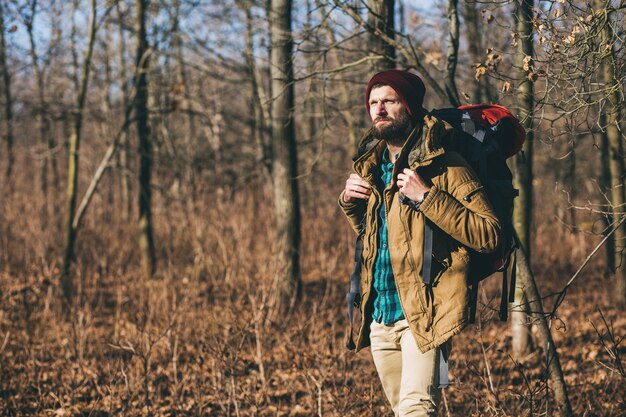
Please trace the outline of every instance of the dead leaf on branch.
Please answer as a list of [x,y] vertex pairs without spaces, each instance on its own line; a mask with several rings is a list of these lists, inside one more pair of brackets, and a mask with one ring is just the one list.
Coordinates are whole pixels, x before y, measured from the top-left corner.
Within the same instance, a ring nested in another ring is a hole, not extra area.
[[523,60],[523,69],[526,73],[527,72],[531,71],[531,68],[533,64],[533,58],[530,56],[528,55],[527,54]]
[[437,51],[432,51],[425,54],[425,63],[430,64],[432,64],[436,66],[439,66],[444,56],[443,52]]
[[486,74],[488,68],[481,64],[478,64],[475,69],[475,78],[478,82],[482,76]]

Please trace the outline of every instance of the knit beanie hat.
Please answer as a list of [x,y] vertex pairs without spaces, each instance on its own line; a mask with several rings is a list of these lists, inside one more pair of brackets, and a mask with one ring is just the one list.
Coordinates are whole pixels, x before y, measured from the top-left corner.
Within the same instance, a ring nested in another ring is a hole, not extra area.
[[412,120],[415,121],[426,113],[422,105],[425,92],[425,86],[422,80],[416,75],[406,71],[394,69],[378,73],[372,77],[367,86],[365,97],[367,111],[370,111],[369,99],[370,93],[373,86],[380,83],[387,85],[393,88],[411,117]]

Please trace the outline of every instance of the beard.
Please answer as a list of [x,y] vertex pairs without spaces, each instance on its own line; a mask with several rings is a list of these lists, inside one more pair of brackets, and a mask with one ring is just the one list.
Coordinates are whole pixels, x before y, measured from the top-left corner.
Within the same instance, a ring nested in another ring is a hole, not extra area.
[[[411,121],[407,112],[402,112],[397,118],[383,117],[377,117],[373,122],[373,130],[374,136],[378,139],[383,140],[393,145],[401,146],[405,141],[412,126]],[[382,120],[391,122],[379,127],[375,123]]]

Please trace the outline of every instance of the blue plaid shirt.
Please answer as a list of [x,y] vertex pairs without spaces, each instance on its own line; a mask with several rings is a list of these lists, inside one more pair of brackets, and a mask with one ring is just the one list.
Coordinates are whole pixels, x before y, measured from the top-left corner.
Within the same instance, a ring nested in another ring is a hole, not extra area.
[[[385,203],[383,201],[379,210],[380,224],[378,232],[379,242],[377,256],[374,267],[373,289],[374,301],[373,319],[377,322],[389,325],[404,318],[403,312],[401,306],[392,269],[388,245],[388,233]],[[390,162],[388,149],[385,149],[382,156],[381,167],[381,174],[379,186],[381,193],[391,183],[394,164]]]

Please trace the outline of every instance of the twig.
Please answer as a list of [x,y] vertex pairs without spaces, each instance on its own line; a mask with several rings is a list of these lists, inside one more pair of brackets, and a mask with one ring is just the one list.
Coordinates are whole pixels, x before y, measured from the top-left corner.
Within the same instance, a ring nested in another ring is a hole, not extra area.
[[626,220],[626,215],[623,215],[621,220],[617,224],[602,240],[587,257],[583,263],[572,277],[567,283],[559,294],[559,295],[550,314],[551,320],[555,315],[557,310],[562,303],[564,299],[568,289],[593,257],[615,231],[619,229]]

